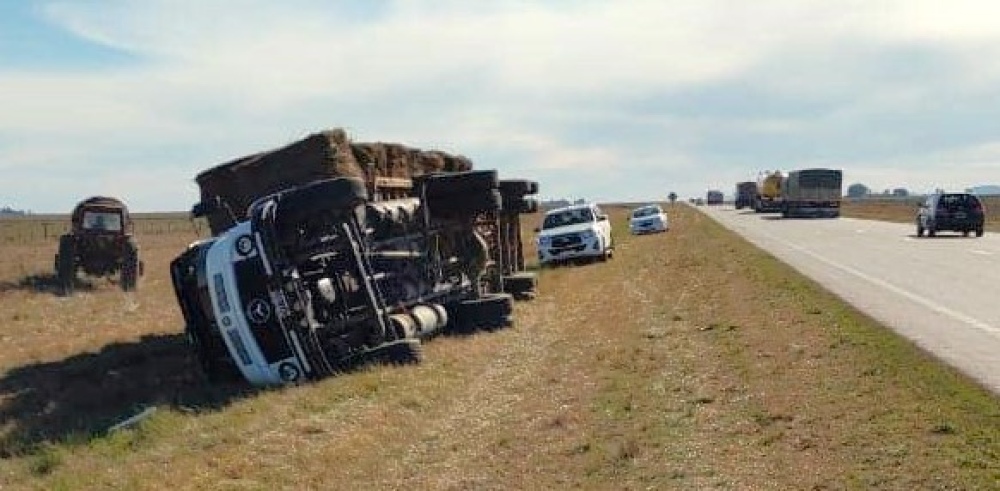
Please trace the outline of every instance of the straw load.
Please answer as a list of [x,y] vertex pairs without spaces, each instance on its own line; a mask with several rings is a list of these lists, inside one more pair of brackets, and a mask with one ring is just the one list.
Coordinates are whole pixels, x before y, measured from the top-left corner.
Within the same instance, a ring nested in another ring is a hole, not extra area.
[[398,143],[372,142],[351,142],[344,129],[336,128],[319,132],[279,148],[242,157],[216,166],[197,175],[196,181],[200,188],[202,204],[220,202],[225,206],[209,211],[207,216],[213,233],[219,233],[234,224],[226,208],[230,209],[236,220],[243,219],[250,204],[259,197],[317,180],[335,177],[354,177],[364,179],[372,200],[401,197],[408,195],[412,177],[434,172],[455,172],[472,170],[472,161],[465,157],[436,150],[421,150]]

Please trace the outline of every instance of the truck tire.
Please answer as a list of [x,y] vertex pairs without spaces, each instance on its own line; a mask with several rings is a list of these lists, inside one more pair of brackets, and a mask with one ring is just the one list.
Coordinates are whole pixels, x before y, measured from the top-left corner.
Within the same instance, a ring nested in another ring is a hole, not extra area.
[[519,197],[511,199],[512,197],[505,195],[508,198],[504,200],[503,207],[504,211],[512,213],[523,214],[530,214],[538,211],[538,202],[536,199],[532,198]]
[[138,248],[134,241],[131,238],[126,242],[123,261],[120,273],[120,285],[123,291],[127,292],[134,291],[137,286],[138,277],[141,269],[139,257]]
[[74,290],[76,275],[76,244],[73,236],[68,234],[60,236],[59,251],[56,257],[56,277],[60,290],[63,295],[72,295]]
[[384,343],[368,351],[364,358],[368,362],[396,365],[407,365],[420,363],[423,359],[423,348],[420,340],[413,338],[405,338]]
[[351,209],[367,201],[368,197],[364,181],[357,178],[341,177],[318,181],[282,192],[277,196],[279,221],[283,223],[298,223],[304,220],[318,210],[340,210]]
[[494,330],[510,326],[512,322],[511,317],[513,313],[513,296],[507,293],[492,293],[476,299],[464,300],[454,305],[449,317],[452,331],[460,333],[470,333],[480,330]]
[[432,215],[452,215],[456,214],[465,215],[473,215],[484,212],[501,210],[503,202],[501,194],[497,189],[480,191],[475,193],[466,193],[446,195],[439,195],[427,198],[426,204]]
[[449,173],[438,173],[427,175],[419,180],[419,185],[422,186],[423,197],[429,199],[453,195],[479,194],[483,191],[494,190],[498,188],[497,170],[478,170]]
[[536,294],[537,284],[537,276],[531,272],[518,272],[503,277],[504,292],[512,295],[513,299],[518,300],[529,300],[534,298]]
[[517,179],[507,179],[499,181],[499,189],[504,196],[520,196],[537,194],[539,188],[537,181]]

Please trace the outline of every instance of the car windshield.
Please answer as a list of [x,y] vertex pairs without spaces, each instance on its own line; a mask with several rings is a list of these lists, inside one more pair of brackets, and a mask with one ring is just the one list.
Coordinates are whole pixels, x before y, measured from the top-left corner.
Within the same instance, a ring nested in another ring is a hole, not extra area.
[[121,215],[113,212],[86,211],[83,216],[82,225],[84,229],[90,230],[121,231],[122,227]]
[[967,194],[947,194],[941,196],[938,203],[938,208],[949,210],[965,210],[974,208],[979,204],[978,200],[975,196]]
[[577,224],[590,222],[594,222],[594,216],[589,208],[578,208],[568,210],[552,212],[546,215],[543,222],[542,229],[548,229]]
[[632,216],[634,218],[640,218],[652,216],[659,214],[661,211],[659,207],[653,206],[639,208],[633,211]]

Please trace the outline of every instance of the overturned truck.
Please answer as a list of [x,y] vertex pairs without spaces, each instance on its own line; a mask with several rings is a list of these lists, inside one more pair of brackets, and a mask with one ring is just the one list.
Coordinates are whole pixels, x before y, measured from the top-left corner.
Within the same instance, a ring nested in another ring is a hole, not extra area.
[[366,361],[417,362],[422,358],[421,341],[443,332],[466,333],[510,325],[513,298],[533,298],[536,285],[534,275],[524,271],[519,215],[536,211],[537,182],[526,180],[499,180],[495,170],[474,170],[469,158],[390,143],[352,143],[342,129],[320,132],[278,149],[251,155],[212,168],[196,176],[202,198],[191,214],[207,218],[213,237],[193,243],[170,264],[173,284],[186,324],[185,332],[205,373],[213,380],[242,379],[256,385],[284,384],[320,378]]

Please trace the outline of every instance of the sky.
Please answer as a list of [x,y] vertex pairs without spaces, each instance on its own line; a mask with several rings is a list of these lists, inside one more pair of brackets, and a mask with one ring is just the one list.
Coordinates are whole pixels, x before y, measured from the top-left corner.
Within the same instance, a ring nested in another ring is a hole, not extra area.
[[538,180],[543,199],[587,199],[601,202],[663,200],[671,190],[682,197],[703,196],[707,189],[733,190],[737,181],[754,180],[761,171],[819,167],[843,168],[846,186],[860,182],[875,190],[903,187],[915,192],[1000,183],[1000,4],[992,1],[856,0],[614,0],[489,0],[169,0],[38,0],[0,2],[0,205],[42,213],[63,213],[88,195],[119,196],[134,211],[186,211],[199,197],[194,175],[224,161],[287,144],[318,131],[342,126],[355,141],[390,141],[466,155],[481,169],[497,169],[502,177]]

